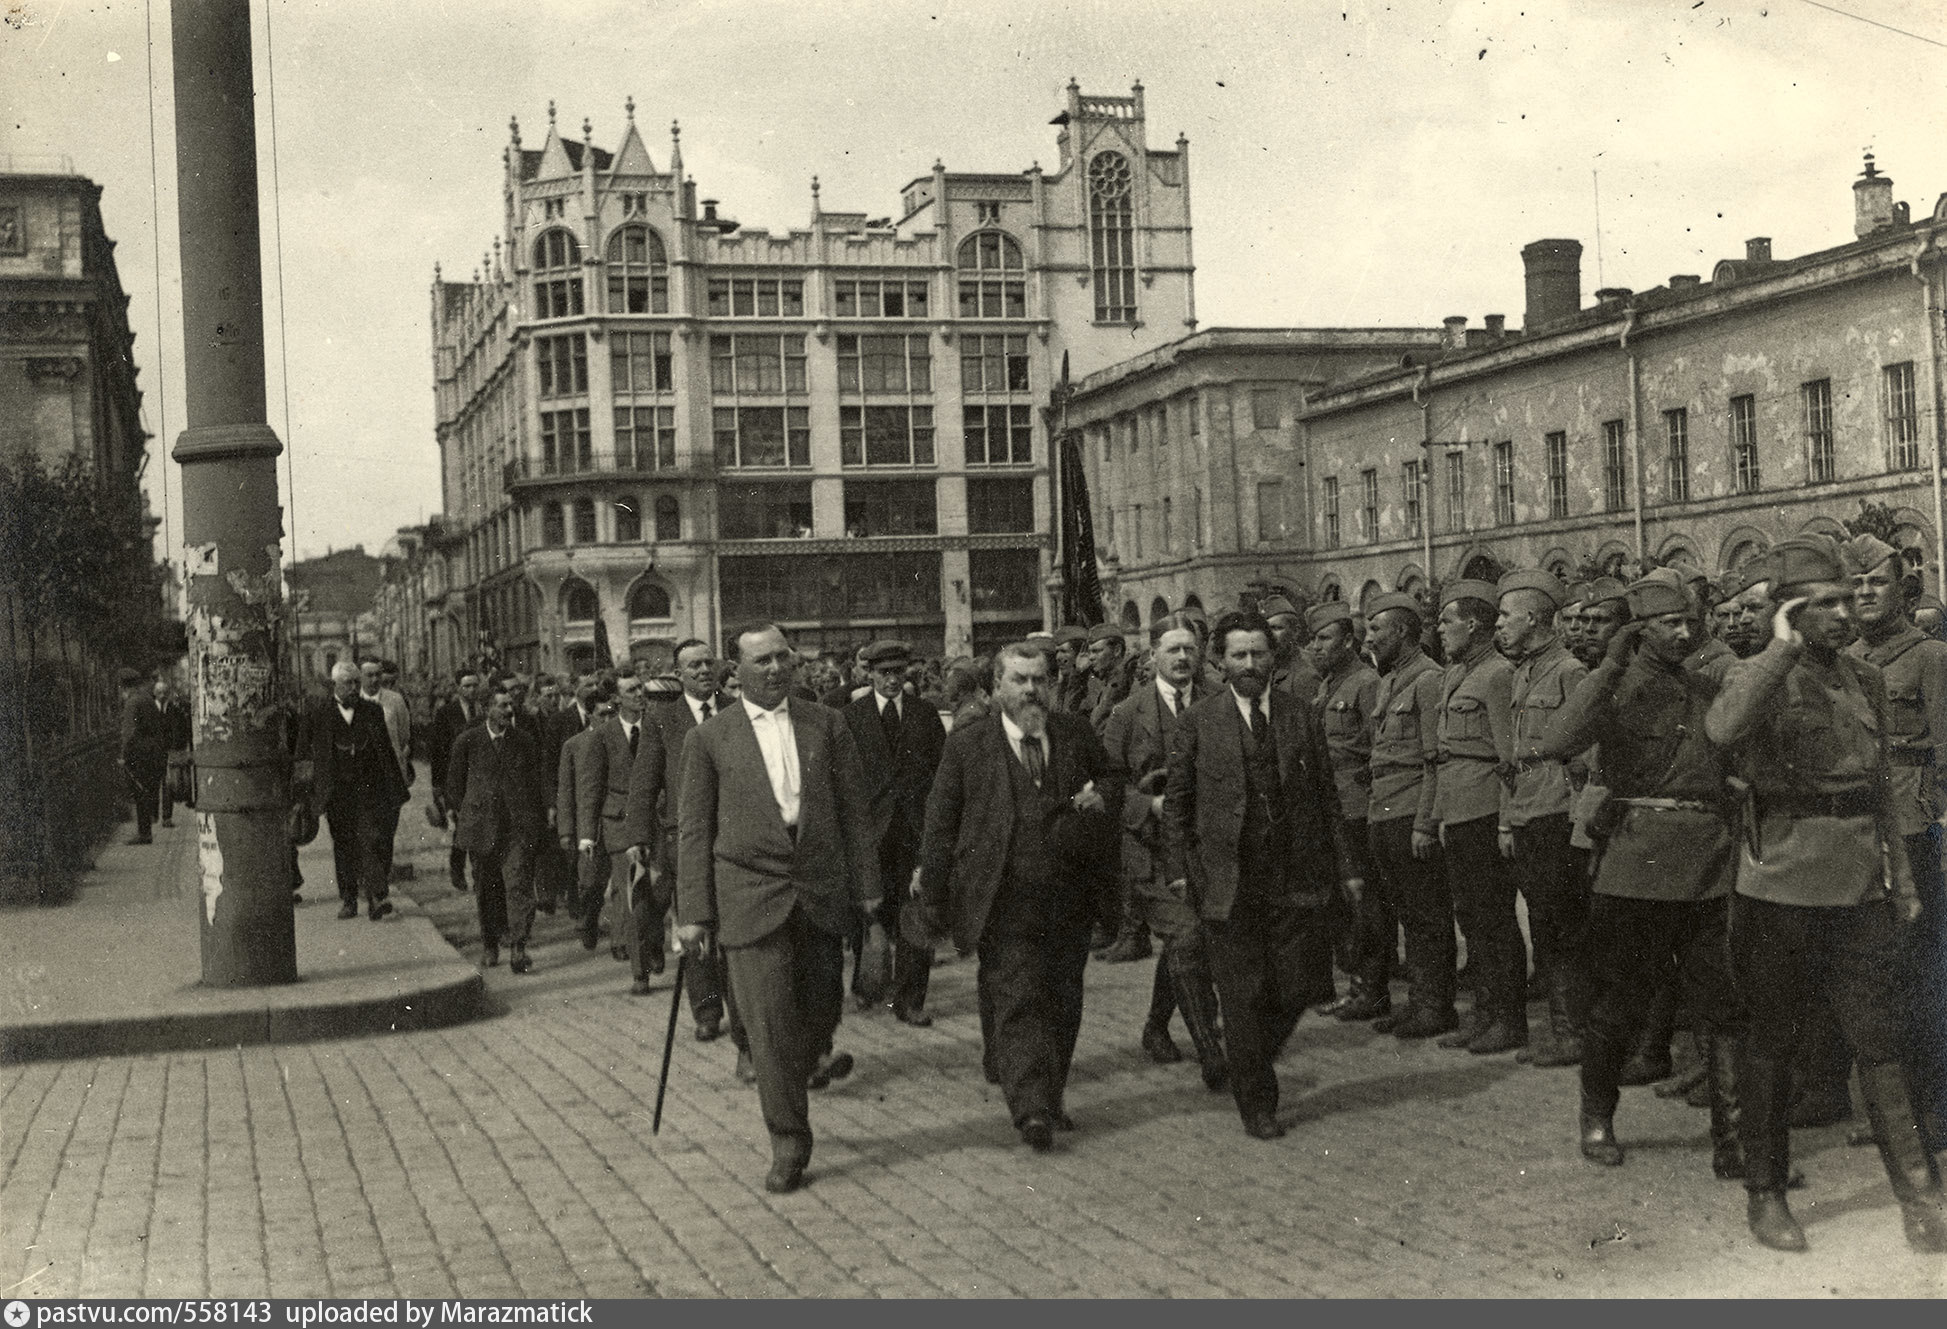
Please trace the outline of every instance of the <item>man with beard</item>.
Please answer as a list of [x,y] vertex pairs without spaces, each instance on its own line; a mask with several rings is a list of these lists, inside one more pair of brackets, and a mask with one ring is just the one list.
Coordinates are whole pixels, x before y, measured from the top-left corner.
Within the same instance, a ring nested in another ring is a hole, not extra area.
[[1660,994],[1644,976],[1673,969],[1697,1027],[1708,1073],[1713,1172],[1722,1179],[1744,1175],[1735,1129],[1734,1058],[1740,1019],[1727,956],[1732,843],[1724,756],[1705,739],[1702,726],[1717,685],[1683,664],[1692,649],[1689,596],[1663,580],[1643,579],[1628,590],[1631,621],[1612,638],[1601,665],[1583,680],[1547,730],[1542,752],[1557,760],[1569,760],[1593,742],[1600,743],[1609,790],[1599,820],[1604,841],[1587,928],[1591,1002],[1582,1037],[1580,1150],[1592,1162],[1616,1167],[1625,1156],[1612,1128],[1623,1068]]
[[1940,820],[1943,809],[1943,777],[1947,775],[1947,644],[1929,637],[1910,622],[1907,607],[1918,591],[1919,577],[1906,573],[1900,552],[1873,536],[1861,535],[1848,542],[1844,551],[1852,575],[1855,620],[1861,635],[1848,652],[1881,669],[1889,703],[1888,749],[1895,833],[1900,836],[1922,908],[1918,922],[1906,934],[1905,1006],[1909,1015],[1908,1068],[1931,1149],[1947,1149],[1947,1047],[1947,920],[1944,915]]
[[[1511,572],[1500,581],[1496,639],[1502,653],[1514,664],[1510,689],[1513,754],[1511,790],[1497,842],[1526,902],[1536,969],[1548,995],[1547,1034],[1532,1051],[1531,1063],[1542,1068],[1573,1065],[1580,1060],[1582,1001],[1579,955],[1588,907],[1586,880],[1571,855],[1570,782],[1565,763],[1544,754],[1542,744],[1548,727],[1587,672],[1554,633],[1554,614],[1563,592],[1559,580],[1545,569]],[[1525,959],[1521,971],[1525,992]]]
[[1308,639],[1304,627],[1304,617],[1289,599],[1282,595],[1272,595],[1258,602],[1257,612],[1271,628],[1273,635],[1274,663],[1271,686],[1282,690],[1308,705],[1313,701],[1322,680],[1303,651]]
[[1211,979],[1203,924],[1186,900],[1171,890],[1164,842],[1163,811],[1168,751],[1182,715],[1206,695],[1198,679],[1204,639],[1186,615],[1173,614],[1151,627],[1154,681],[1112,711],[1104,742],[1113,777],[1126,788],[1121,814],[1121,864],[1125,883],[1138,902],[1147,926],[1163,940],[1153,979],[1151,1002],[1141,1035],[1142,1049],[1159,1064],[1180,1061],[1182,1056],[1169,1034],[1170,1017],[1180,1007],[1195,1047],[1205,1084],[1214,1091],[1225,1087],[1226,1075],[1216,992]]
[[959,952],[978,954],[977,986],[986,1064],[1002,1088],[1015,1129],[1037,1153],[1051,1149],[1054,1131],[1075,1129],[1063,1102],[1082,1012],[1083,982],[1091,917],[1107,910],[1115,888],[1115,827],[1123,796],[1095,730],[1079,717],[1050,712],[1050,658],[1035,644],[1017,643],[1001,648],[994,660],[994,711],[949,733],[929,797],[921,853],[921,899],[931,933],[951,936]]
[[1755,801],[1737,863],[1731,938],[1734,973],[1749,1022],[1737,1070],[1750,1230],[1759,1243],[1779,1250],[1805,1250],[1805,1235],[1787,1205],[1791,1065],[1811,1005],[1823,990],[1858,1061],[1860,1086],[1893,1192],[1901,1205],[1908,1244],[1919,1251],[1947,1252],[1947,1209],[1936,1164],[1921,1135],[1903,1062],[1905,1032],[1899,1008],[1900,927],[1918,918],[1922,907],[1895,831],[1898,819],[1886,773],[1890,714],[1880,670],[1843,650],[1852,637],[1852,588],[1835,545],[1822,537],[1802,536],[1776,545],[1769,555],[1774,597],[1773,640],[1759,655],[1733,664],[1705,719],[1708,738],[1735,755]]
[[[1389,1030],[1399,1039],[1417,1039],[1448,1033],[1459,1023],[1454,1008],[1456,951],[1452,897],[1441,860],[1435,811],[1442,671],[1419,647],[1421,607],[1412,596],[1394,591],[1368,603],[1368,644],[1381,676],[1372,701],[1371,781],[1367,816],[1370,851],[1376,872],[1367,890],[1384,892],[1390,913],[1403,925],[1411,986],[1407,1008]],[[1373,1028],[1386,1033],[1383,1018]]]
[[1512,763],[1511,696],[1512,666],[1493,649],[1497,592],[1493,583],[1461,579],[1442,589],[1438,634],[1446,660],[1438,733],[1440,771],[1435,808],[1457,920],[1467,945],[1474,1003],[1467,1019],[1438,1045],[1484,1055],[1512,1050],[1527,1045],[1525,949],[1515,911],[1515,882],[1498,840],[1510,795],[1498,772]]
[[1247,1133],[1262,1141],[1282,1137],[1274,1061],[1308,1005],[1331,993],[1330,951],[1321,913],[1335,879],[1335,793],[1321,724],[1311,708],[1269,686],[1274,658],[1270,625],[1253,611],[1233,611],[1220,616],[1212,631],[1229,683],[1225,691],[1196,705],[1180,720],[1169,755],[1164,808],[1171,885],[1204,919],[1223,1016],[1230,1085]]
[[1310,659],[1323,678],[1317,698],[1336,791],[1339,841],[1343,850],[1343,894],[1335,897],[1327,912],[1336,950],[1343,949],[1350,980],[1348,993],[1320,1010],[1347,1023],[1375,1019],[1391,1014],[1390,983],[1397,946],[1397,920],[1384,893],[1372,888],[1373,874],[1369,857],[1367,819],[1371,783],[1372,715],[1380,678],[1358,653],[1354,617],[1346,603],[1334,601],[1314,607],[1307,616]]

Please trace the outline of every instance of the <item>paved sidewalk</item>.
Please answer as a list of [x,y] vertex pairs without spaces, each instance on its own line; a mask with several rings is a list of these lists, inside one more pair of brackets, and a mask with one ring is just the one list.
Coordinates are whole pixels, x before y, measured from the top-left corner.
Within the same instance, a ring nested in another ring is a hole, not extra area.
[[[1574,1150],[1576,1075],[1410,1044],[1307,1016],[1281,1065],[1288,1137],[1272,1144],[1247,1139],[1228,1100],[1204,1092],[1191,1065],[1154,1066],[1135,1047],[1151,966],[1092,964],[1071,1108],[1082,1129],[1042,1157],[1020,1146],[980,1069],[971,962],[936,969],[932,1030],[848,1014],[839,1043],[860,1059],[856,1074],[812,1099],[818,1145],[805,1191],[773,1198],[760,1185],[769,1158],[753,1092],[735,1083],[728,1043],[697,1044],[683,1015],[662,1136],[649,1133],[668,989],[632,999],[625,966],[578,946],[562,919],[542,919],[532,976],[486,973],[501,1017],[388,1037],[0,1067],[0,1291],[9,1295],[936,1296],[1947,1296],[1947,1258],[1911,1254],[1874,1151],[1846,1147],[1844,1126],[1796,1135],[1809,1186],[1793,1196],[1814,1250],[1796,1257],[1757,1248],[1744,1231],[1742,1189],[1710,1178],[1704,1113],[1628,1089],[1617,1124],[1632,1153],[1623,1169],[1593,1169]],[[466,953],[477,956],[469,897],[448,890],[443,858],[412,809],[421,897]]]

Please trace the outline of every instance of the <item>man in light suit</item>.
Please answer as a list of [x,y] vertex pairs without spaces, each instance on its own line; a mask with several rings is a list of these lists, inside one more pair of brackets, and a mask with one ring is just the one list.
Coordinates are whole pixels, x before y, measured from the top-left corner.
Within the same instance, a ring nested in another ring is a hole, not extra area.
[[[625,829],[629,792],[637,757],[644,743],[644,687],[642,678],[629,673],[616,679],[615,716],[595,728],[576,774],[577,850],[583,857],[609,856],[609,893],[619,911],[615,927],[624,933],[632,976],[631,994],[647,995],[652,976],[664,972],[663,917],[669,904],[659,875],[637,870],[628,851],[630,846]],[[598,930],[602,901],[591,901],[581,918],[584,946]]]
[[552,833],[546,852],[537,857],[537,894],[552,889],[558,899],[566,903],[569,917],[579,922],[589,894],[577,848],[573,790],[575,777],[563,758],[569,743],[591,728],[602,718],[597,709],[603,694],[597,675],[587,672],[574,681],[570,703],[540,716],[543,788],[553,793],[547,820]]
[[[446,762],[455,741],[464,730],[481,721],[480,687],[482,682],[482,673],[471,668],[461,668],[455,674],[456,694],[434,712],[429,729],[429,759],[432,790],[435,806],[444,814],[451,812],[442,803],[447,782]],[[466,851],[455,842],[449,846],[449,878],[455,890],[463,892],[468,889],[466,870]]]
[[483,723],[464,730],[455,741],[446,765],[448,784],[445,796],[457,819],[455,841],[470,855],[486,966],[497,965],[502,940],[510,945],[510,970],[525,975],[532,967],[527,948],[535,913],[532,850],[544,826],[544,796],[535,739],[514,724],[515,708],[508,686],[503,680],[490,687]]
[[898,1020],[921,1028],[932,1022],[923,1010],[933,956],[931,948],[912,943],[900,923],[920,849],[927,800],[946,736],[936,709],[905,691],[905,678],[912,656],[905,642],[884,640],[869,644],[862,653],[872,690],[844,707],[867,774],[873,838],[878,847],[880,878],[885,897],[881,921],[894,939],[893,979],[889,1002]]
[[[678,878],[679,817],[683,752],[688,735],[719,712],[727,700],[715,690],[716,662],[707,642],[690,638],[677,645],[674,664],[684,692],[678,702],[655,706],[646,717],[645,733],[630,780],[623,833],[632,862],[640,872],[654,872],[659,881],[658,893],[667,905]],[[720,955],[693,956],[686,969],[686,984],[698,1041],[712,1041],[723,1033],[726,982]],[[733,1027],[740,1054],[747,1052],[747,1040]]]
[[959,951],[978,953],[977,983],[990,1076],[1002,1086],[1014,1126],[1037,1153],[1051,1149],[1055,1130],[1074,1130],[1063,1101],[1081,1015],[1090,926],[1118,908],[1117,827],[1122,791],[1091,725],[1080,716],[1052,712],[1051,660],[1039,645],[1025,642],[1004,647],[994,658],[996,711],[951,731],[929,796],[921,855],[921,903],[932,934],[950,933]]
[[[593,950],[599,942],[599,913],[610,865],[600,846],[588,853],[579,852],[578,829],[581,823],[577,795],[582,782],[582,770],[597,760],[593,745],[601,724],[613,713],[613,680],[585,674],[577,691],[577,702],[561,714],[581,720],[583,726],[565,736],[557,760],[554,784],[554,823],[558,846],[574,876],[570,913],[576,921],[584,948]],[[595,927],[586,923],[591,910],[595,915]],[[592,821],[599,832],[600,822],[598,813]]]
[[1164,810],[1171,883],[1200,912],[1209,934],[1213,975],[1222,1006],[1230,1084],[1248,1134],[1267,1141],[1285,1133],[1277,1118],[1279,1090],[1273,1063],[1306,1007],[1332,991],[1331,958],[1323,911],[1334,885],[1336,798],[1321,722],[1313,708],[1270,686],[1275,661],[1271,628],[1255,611],[1233,611],[1220,617],[1212,630],[1229,683],[1227,690],[1192,707],[1177,726],[1169,760]]
[[324,816],[330,831],[342,920],[357,917],[359,898],[366,899],[369,917],[375,922],[393,912],[379,841],[388,819],[394,820],[408,794],[379,705],[359,697],[359,670],[343,660],[331,670],[332,693],[309,710],[298,757],[309,777],[314,808]]
[[679,814],[677,938],[684,949],[721,945],[736,1006],[748,1034],[774,1160],[764,1186],[774,1194],[799,1188],[812,1150],[807,1090],[843,1014],[843,941],[858,913],[878,910],[881,896],[862,767],[851,732],[837,711],[790,698],[796,659],[781,627],[761,622],[729,637],[741,688],[740,701],[692,732],[685,745]]

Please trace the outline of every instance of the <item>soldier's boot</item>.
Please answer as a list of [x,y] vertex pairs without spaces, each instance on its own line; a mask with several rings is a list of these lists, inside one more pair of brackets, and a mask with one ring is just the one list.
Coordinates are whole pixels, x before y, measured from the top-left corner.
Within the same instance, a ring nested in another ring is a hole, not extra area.
[[1545,1068],[1573,1066],[1580,1062],[1585,1051],[1573,974],[1567,961],[1563,960],[1551,967],[1547,1019],[1550,1037],[1546,1045],[1535,1049],[1530,1062],[1535,1066]]
[[1171,1063],[1181,1060],[1181,1054],[1170,1035],[1170,1021],[1178,1006],[1177,986],[1167,964],[1169,949],[1166,945],[1164,957],[1158,960],[1152,982],[1152,996],[1140,1037],[1141,1047],[1157,1063]]
[[1786,1195],[1789,1176],[1789,1130],[1791,1071],[1788,1063],[1754,1057],[1746,1051],[1739,1059],[1736,1073],[1740,1097],[1738,1132],[1746,1166],[1747,1224],[1755,1240],[1771,1249],[1798,1252],[1808,1249],[1804,1232],[1790,1211]]
[[1790,1126],[1797,1128],[1823,1127],[1853,1118],[1849,1086],[1852,1059],[1851,1050],[1828,1003],[1822,997],[1813,1003],[1792,1067],[1793,1095],[1790,1110]]
[[1529,1044],[1529,1029],[1525,1007],[1518,1006],[1511,1010],[1495,1012],[1491,1018],[1466,1045],[1468,1052],[1475,1055],[1491,1055],[1523,1048]]
[[1699,1034],[1698,1039],[1705,1061],[1709,1096],[1710,1134],[1712,1145],[1711,1165],[1714,1176],[1721,1180],[1743,1179],[1746,1175],[1746,1165],[1738,1134],[1739,1102],[1735,1068],[1739,1042],[1735,1036]]
[[1118,932],[1112,944],[1104,951],[1097,954],[1097,958],[1110,963],[1131,962],[1147,958],[1153,953],[1149,929],[1143,916],[1140,903],[1126,881],[1121,892],[1121,914]]
[[1860,1085],[1877,1144],[1893,1190],[1901,1206],[1906,1239],[1911,1249],[1929,1253],[1947,1252],[1947,1204],[1938,1167],[1921,1134],[1903,1065],[1895,1061],[1860,1067]]
[[1580,1113],[1579,1136],[1580,1151],[1585,1159],[1604,1166],[1620,1166],[1624,1160],[1624,1152],[1614,1135],[1613,1116],[1620,1097],[1616,1073],[1624,1059],[1620,1042],[1592,1027],[1586,1040],[1580,1065]]
[[1220,1023],[1220,1009],[1203,946],[1197,943],[1172,943],[1165,951],[1165,962],[1175,989],[1176,999],[1197,1054],[1203,1081],[1212,1092],[1220,1092],[1228,1086],[1227,1062]]
[[1437,1046],[1447,1049],[1464,1049],[1486,1028],[1489,1021],[1487,1012],[1480,1003],[1480,997],[1476,993],[1475,1004],[1457,1017],[1458,1022],[1451,1032],[1437,1039]]
[[1671,1052],[1678,991],[1672,975],[1659,980],[1653,994],[1643,1029],[1620,1074],[1619,1083],[1626,1086],[1652,1084],[1667,1078],[1674,1072]]

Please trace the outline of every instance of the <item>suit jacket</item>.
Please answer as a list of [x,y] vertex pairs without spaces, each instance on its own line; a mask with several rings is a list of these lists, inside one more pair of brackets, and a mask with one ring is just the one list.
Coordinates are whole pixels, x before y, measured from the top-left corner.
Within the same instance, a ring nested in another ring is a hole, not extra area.
[[[1168,762],[1164,818],[1170,877],[1187,882],[1189,903],[1207,920],[1228,920],[1237,893],[1240,843],[1245,814],[1245,722],[1229,688],[1193,706],[1179,721]],[[1313,708],[1283,693],[1273,694],[1269,721],[1278,752],[1283,809],[1289,850],[1283,887],[1288,894],[1330,890],[1334,875],[1337,798],[1320,721]]]
[[487,853],[499,843],[499,816],[504,810],[513,838],[531,842],[542,831],[544,800],[537,745],[531,735],[512,725],[497,741],[484,723],[465,730],[455,742],[447,768],[446,803],[457,811],[455,846],[470,852]]
[[193,740],[191,718],[189,708],[182,702],[172,699],[166,705],[163,715],[164,740],[169,751],[181,751],[191,748]]
[[[590,711],[585,724],[579,707],[572,704],[541,718],[541,756],[543,777],[552,788],[558,779],[563,749],[567,742],[597,722],[596,716]],[[558,823],[564,833],[572,830],[572,823]]]
[[800,766],[800,813],[795,840],[787,831],[770,784],[754,728],[743,704],[734,704],[691,732],[685,745],[679,803],[677,922],[714,925],[724,945],[741,946],[758,942],[784,924],[795,906],[823,931],[844,935],[861,909],[880,900],[876,845],[871,842],[864,774],[852,735],[838,711],[793,699],[788,708]]
[[473,720],[468,720],[459,700],[456,696],[450,699],[436,710],[430,723],[428,736],[432,751],[429,758],[431,779],[434,787],[441,790],[445,789],[447,763],[455,741],[464,730],[484,720],[484,708],[476,706]]
[[[592,748],[599,725],[593,725],[568,739],[561,750],[554,787],[556,812],[555,829],[557,838],[577,839],[579,818],[577,793],[583,769],[595,760]],[[595,838],[600,843],[599,833]]]
[[[620,716],[611,716],[591,728],[590,740],[576,769],[576,818],[574,832],[579,839],[602,841],[611,852],[619,852],[629,843],[623,837],[623,826],[636,755],[630,752],[628,739]],[[652,727],[646,717],[638,722],[638,752],[652,743]]]
[[[947,735],[936,708],[917,696],[901,697],[902,717],[896,752],[887,741],[876,691],[847,704],[842,712],[858,746],[867,779],[872,841],[884,853],[889,847],[903,852],[909,868],[918,855],[924,829],[928,797]],[[906,882],[885,883],[886,890],[904,890]]]
[[160,769],[165,766],[169,740],[167,716],[157,705],[152,695],[132,694],[123,701],[121,717],[122,759],[132,768],[149,768]]
[[[355,794],[376,806],[395,807],[405,803],[409,792],[397,762],[381,707],[361,696],[353,700],[353,719],[347,739],[356,752],[351,764]],[[308,708],[301,731],[297,760],[309,763],[313,808],[321,812],[341,792],[339,762],[334,759],[334,748],[346,726],[334,697],[327,696]]]
[[[946,922],[957,949],[967,953],[978,945],[1005,877],[1014,821],[1011,766],[1017,764],[997,707],[994,712],[956,728],[948,737],[928,801],[921,853],[921,895],[928,920]],[[1045,830],[1049,849],[1061,869],[1079,876],[1103,919],[1115,913],[1118,879],[1114,829],[1122,808],[1123,788],[1090,724],[1083,717],[1057,712],[1047,718],[1048,749],[1042,789],[1061,810]],[[1105,812],[1074,812],[1068,802],[1091,780],[1104,799]]]
[[[1164,706],[1157,685],[1152,680],[1113,709],[1103,737],[1111,772],[1126,786],[1121,813],[1121,862],[1125,877],[1147,881],[1164,862],[1164,838],[1161,820],[1151,813],[1150,796],[1162,793],[1161,780],[1151,780],[1155,787],[1144,793],[1139,785],[1166,771],[1169,746],[1182,715],[1171,715]],[[1186,704],[1193,705],[1204,695],[1194,680]]]
[[[645,729],[631,777],[621,833],[623,845],[649,845],[667,842],[673,851],[678,822],[684,742],[698,726],[686,695],[672,703],[650,707],[645,716]],[[709,699],[713,717],[730,700],[719,694]]]

